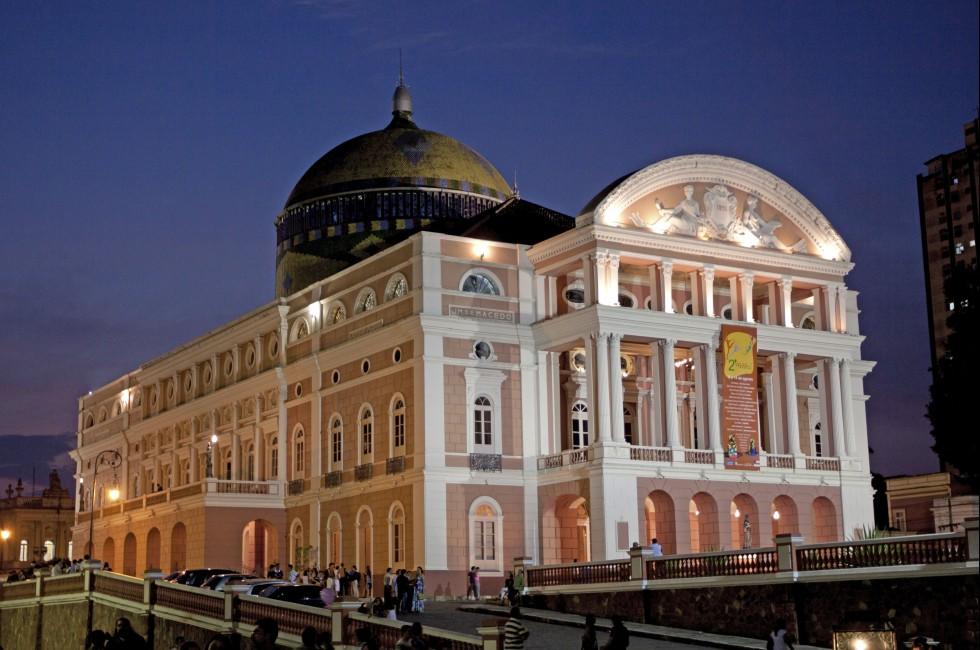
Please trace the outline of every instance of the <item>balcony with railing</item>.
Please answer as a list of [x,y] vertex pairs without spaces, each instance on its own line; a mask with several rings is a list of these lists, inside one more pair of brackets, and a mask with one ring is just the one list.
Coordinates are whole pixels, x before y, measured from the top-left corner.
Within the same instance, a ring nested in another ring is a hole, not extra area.
[[405,460],[404,456],[397,456],[399,457],[387,458],[385,467],[386,475],[391,475],[405,472]]
[[328,488],[339,487],[342,483],[342,478],[343,474],[342,470],[336,470],[329,472],[323,476],[323,487]]
[[471,453],[469,456],[469,466],[471,471],[494,472],[502,472],[502,454],[478,453]]
[[580,448],[562,451],[561,453],[538,457],[537,464],[539,470],[546,470],[560,468],[588,462],[591,458],[590,448]]
[[302,478],[290,480],[287,486],[287,495],[292,496],[299,495],[304,493],[306,488],[306,481]]
[[373,463],[365,463],[355,467],[354,471],[355,481],[365,481],[371,479],[373,475]]

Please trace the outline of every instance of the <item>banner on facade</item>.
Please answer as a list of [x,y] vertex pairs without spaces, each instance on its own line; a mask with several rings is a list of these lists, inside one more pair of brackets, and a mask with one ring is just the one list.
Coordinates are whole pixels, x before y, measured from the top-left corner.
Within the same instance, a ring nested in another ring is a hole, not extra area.
[[759,470],[760,446],[757,394],[757,330],[752,327],[733,325],[721,325],[721,345],[723,358],[722,407],[722,428],[726,469],[745,470]]

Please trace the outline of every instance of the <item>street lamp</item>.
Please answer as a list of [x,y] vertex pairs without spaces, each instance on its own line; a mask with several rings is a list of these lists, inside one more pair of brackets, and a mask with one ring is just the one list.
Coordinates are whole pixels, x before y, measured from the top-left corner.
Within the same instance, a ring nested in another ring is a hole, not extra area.
[[[94,470],[89,507],[90,511],[90,522],[88,540],[89,560],[94,556],[94,545],[93,541],[94,525],[94,501],[97,490],[97,478],[100,465],[105,465],[114,470],[120,466],[122,462],[122,456],[117,450],[104,450],[96,456],[94,464]],[[113,502],[119,499],[120,492],[114,481],[113,487],[108,490],[108,498]]]
[[11,536],[11,532],[5,528],[0,531],[0,569],[4,568],[4,559],[5,549],[7,541]]
[[215,478],[214,465],[214,449],[218,440],[218,436],[216,434],[212,434],[208,443],[207,450],[207,457],[206,478]]

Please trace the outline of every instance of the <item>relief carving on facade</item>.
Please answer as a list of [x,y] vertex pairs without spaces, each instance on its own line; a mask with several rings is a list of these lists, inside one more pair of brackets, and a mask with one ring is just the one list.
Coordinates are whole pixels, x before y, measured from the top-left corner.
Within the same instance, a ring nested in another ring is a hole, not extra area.
[[685,198],[672,208],[667,207],[658,199],[654,200],[658,213],[650,220],[633,211],[629,220],[636,227],[649,229],[659,234],[677,234],[707,240],[727,241],[750,247],[774,249],[789,253],[807,253],[807,248],[804,238],[791,245],[784,244],[773,233],[784,225],[778,217],[767,221],[760,213],[758,197],[749,193],[745,200],[745,206],[740,216],[738,209],[738,197],[723,185],[717,184],[705,190],[701,203],[695,197],[695,187],[690,184],[684,186]]

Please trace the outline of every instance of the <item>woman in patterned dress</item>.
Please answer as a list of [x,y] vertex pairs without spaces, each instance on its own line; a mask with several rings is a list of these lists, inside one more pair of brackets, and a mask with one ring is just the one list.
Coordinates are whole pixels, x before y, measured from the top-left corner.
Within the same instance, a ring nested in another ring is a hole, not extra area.
[[422,567],[418,565],[415,577],[411,611],[414,613],[424,613],[424,572]]

